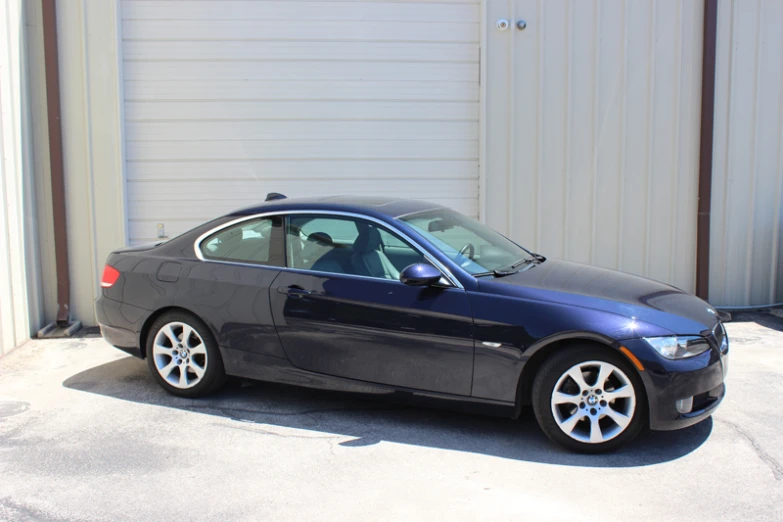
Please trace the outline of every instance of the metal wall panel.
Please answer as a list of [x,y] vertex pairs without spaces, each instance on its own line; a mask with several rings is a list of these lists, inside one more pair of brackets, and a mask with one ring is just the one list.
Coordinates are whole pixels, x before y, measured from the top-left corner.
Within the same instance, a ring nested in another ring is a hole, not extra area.
[[[513,0],[487,2],[486,160],[482,199],[483,219],[519,242],[546,255],[596,264],[654,278],[693,292],[695,285],[695,251],[703,4],[699,2],[635,0]],[[512,21],[511,29],[500,31],[495,25],[500,18]],[[524,31],[514,27],[518,19],[527,21]]]
[[105,259],[112,250],[126,245],[127,223],[125,206],[125,156],[122,93],[122,70],[120,57],[119,0],[70,0],[56,3],[63,145],[71,291],[70,301],[72,317],[87,326],[95,325],[94,301],[101,290],[99,285]]
[[240,0],[185,2],[123,0],[121,4],[129,239],[131,243],[155,240],[161,223],[166,236],[174,236],[210,218],[263,200],[267,192],[277,191],[293,196],[348,194],[406,196],[439,202],[478,217],[479,155],[479,50],[481,27],[480,1],[352,1],[252,2]]
[[714,163],[713,168],[710,257],[710,298],[716,305],[733,306],[755,306],[783,302],[783,235],[781,201],[783,197],[783,164],[780,157],[783,144],[783,56],[783,3],[778,0],[727,0],[719,3],[716,82]]
[[33,186],[28,74],[26,41],[25,4],[20,0],[9,0],[0,7],[0,356],[29,339],[31,331],[41,327],[40,289],[38,268],[37,235],[33,216],[35,212]]

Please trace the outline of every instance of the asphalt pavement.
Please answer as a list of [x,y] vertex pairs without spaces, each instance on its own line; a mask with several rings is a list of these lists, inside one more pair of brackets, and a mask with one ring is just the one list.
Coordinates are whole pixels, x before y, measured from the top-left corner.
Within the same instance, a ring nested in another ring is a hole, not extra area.
[[0,520],[24,521],[135,520],[413,521],[468,520],[658,521],[783,520],[783,320],[767,314],[747,313],[727,325],[731,343],[727,398],[712,418],[679,432],[647,433],[617,453],[595,456],[571,454],[551,444],[540,432],[530,410],[519,421],[420,408],[382,398],[323,392],[262,383],[232,385],[206,400],[172,398],[154,383],[144,362],[127,356],[95,336],[60,340],[31,341],[0,359]]

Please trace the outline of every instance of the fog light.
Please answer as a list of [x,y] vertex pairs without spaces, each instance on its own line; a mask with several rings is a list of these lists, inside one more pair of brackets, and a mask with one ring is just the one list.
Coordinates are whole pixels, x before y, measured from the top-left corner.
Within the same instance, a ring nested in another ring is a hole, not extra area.
[[693,396],[687,398],[676,401],[676,408],[678,412],[683,413],[689,413],[692,411],[693,403]]

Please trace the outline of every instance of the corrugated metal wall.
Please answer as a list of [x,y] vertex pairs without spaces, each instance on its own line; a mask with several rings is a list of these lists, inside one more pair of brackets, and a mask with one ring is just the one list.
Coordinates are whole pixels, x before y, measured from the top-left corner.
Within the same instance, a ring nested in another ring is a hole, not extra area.
[[102,0],[69,0],[56,2],[64,161],[71,289],[71,314],[86,326],[95,325],[94,302],[100,291],[99,283],[105,259],[111,251],[126,244],[124,129],[122,118],[121,73],[118,2]]
[[27,70],[25,7],[21,0],[8,0],[0,9],[0,356],[29,339],[30,331],[40,326],[40,293],[36,233],[33,219],[34,207],[31,145],[29,101],[29,89]]
[[[690,291],[694,290],[703,4],[695,1],[663,0],[614,1],[520,0],[487,2],[486,97],[486,149],[484,171],[483,213],[487,222],[527,246],[547,255],[614,268],[664,281]],[[498,18],[514,21],[511,28],[501,32],[496,26]],[[528,22],[524,31],[513,27],[520,18]]]
[[715,136],[712,196],[710,266],[710,298],[715,305],[738,306],[764,305],[783,301],[783,235],[781,201],[783,197],[783,165],[781,157],[783,142],[783,3],[779,0],[727,0],[719,3],[716,90]]

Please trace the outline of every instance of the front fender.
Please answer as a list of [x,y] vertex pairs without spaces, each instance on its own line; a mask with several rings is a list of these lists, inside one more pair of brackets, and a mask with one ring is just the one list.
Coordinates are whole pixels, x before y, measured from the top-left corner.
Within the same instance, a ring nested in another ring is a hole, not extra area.
[[640,337],[672,334],[668,330],[648,323],[614,313],[575,306],[528,299],[468,292],[474,315],[475,352],[472,396],[514,403],[517,398],[518,384],[526,363],[538,352],[566,340],[586,340],[598,342],[611,347],[620,340]]

